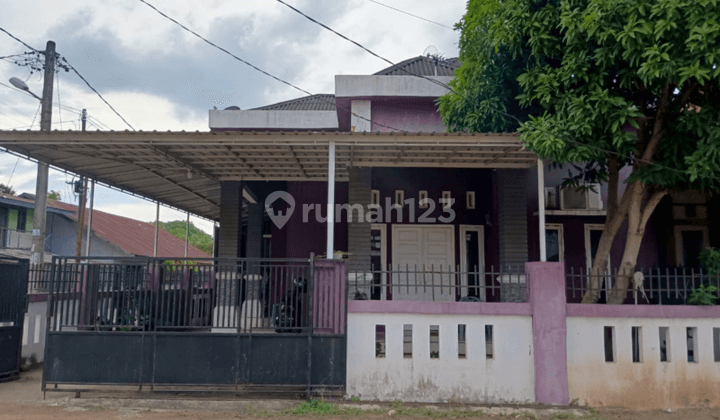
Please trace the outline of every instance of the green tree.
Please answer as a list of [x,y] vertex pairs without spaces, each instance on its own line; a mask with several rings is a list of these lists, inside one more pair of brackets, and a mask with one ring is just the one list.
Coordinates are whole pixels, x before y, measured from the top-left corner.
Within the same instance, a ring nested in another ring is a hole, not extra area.
[[47,197],[50,199],[52,199],[60,201],[61,199],[61,194],[60,192],[55,190],[52,190],[48,192]]
[[12,186],[7,185],[0,183],[0,193],[8,194],[13,196],[16,195],[16,191],[14,190]]
[[[211,236],[200,229],[194,226],[192,222],[190,222],[189,229],[189,244],[208,254],[212,255],[213,244],[213,240]],[[160,227],[172,234],[174,236],[184,241],[186,236],[187,222],[178,220],[179,221],[164,222],[160,222]]]
[[[542,112],[521,113],[518,131],[527,148],[557,163],[587,162],[587,178],[608,182],[607,218],[592,269],[591,289],[584,297],[583,302],[597,302],[600,279],[608,262],[610,250],[620,227],[627,221],[628,229],[618,278],[610,294],[608,303],[622,303],[629,287],[647,222],[662,198],[672,189],[696,188],[707,191],[717,189],[720,170],[720,18],[718,1],[708,0],[469,0],[467,13],[458,25],[462,32],[460,43],[462,64],[453,83],[455,91],[441,100],[440,109],[446,123],[452,130],[483,131],[503,124],[484,124],[494,114],[507,125],[511,99],[527,109],[540,105]],[[482,75],[498,73],[503,62],[494,59],[498,54],[507,54],[525,66],[517,78],[518,96],[507,88],[496,92],[482,79]],[[623,191],[619,186],[619,170],[627,164],[633,168]],[[474,92],[488,92],[486,98]]]

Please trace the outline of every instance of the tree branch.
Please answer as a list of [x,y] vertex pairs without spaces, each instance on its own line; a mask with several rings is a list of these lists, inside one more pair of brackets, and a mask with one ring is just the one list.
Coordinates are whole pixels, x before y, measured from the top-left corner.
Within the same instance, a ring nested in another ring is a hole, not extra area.
[[670,98],[673,88],[672,84],[669,81],[663,88],[659,101],[659,105],[656,114],[653,128],[653,132],[649,142],[644,151],[641,160],[638,164],[648,164],[651,160],[665,132],[664,121],[666,113],[667,114],[670,102]]
[[655,209],[662,199],[668,193],[667,189],[662,191],[656,192],[649,198],[642,211],[642,215],[640,221],[640,226],[644,228]]
[[608,196],[607,219],[611,219],[616,211],[618,203],[618,194],[619,172],[619,163],[617,155],[611,155],[608,159]]

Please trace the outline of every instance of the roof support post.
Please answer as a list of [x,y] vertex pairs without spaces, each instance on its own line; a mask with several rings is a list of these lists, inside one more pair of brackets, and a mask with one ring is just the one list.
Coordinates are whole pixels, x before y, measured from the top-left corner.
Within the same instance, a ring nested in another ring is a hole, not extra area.
[[538,203],[539,207],[538,211],[539,225],[539,238],[540,260],[542,262],[547,262],[546,245],[545,218],[545,206],[544,173],[544,164],[542,159],[538,159],[537,163],[538,185]]
[[335,169],[336,164],[335,147],[335,142],[330,142],[328,150],[328,178],[327,223],[327,238],[326,259],[334,259],[334,229],[335,215],[334,211],[335,205]]
[[158,255],[158,247],[159,225],[160,203],[158,200],[156,208],[156,210],[155,232],[154,233],[154,246],[153,257],[157,257]]
[[90,255],[92,231],[92,222],[94,202],[95,180],[91,180],[90,198],[90,202],[88,216],[88,225],[86,235],[86,250],[85,254],[88,258]]

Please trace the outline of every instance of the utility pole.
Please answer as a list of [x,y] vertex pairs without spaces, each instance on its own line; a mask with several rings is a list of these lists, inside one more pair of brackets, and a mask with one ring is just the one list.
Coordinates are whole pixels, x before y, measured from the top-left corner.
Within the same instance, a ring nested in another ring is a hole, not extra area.
[[[33,220],[32,247],[31,264],[43,264],[44,260],[44,255],[46,220],[48,177],[49,166],[46,163],[38,161],[35,201]],[[44,80],[43,93],[41,101],[41,131],[51,131],[52,111],[52,103],[55,63],[56,56],[55,51],[56,44],[52,41],[47,41],[45,53]]]
[[[76,256],[80,258],[82,251],[82,237],[85,218],[86,197],[87,187],[87,179],[82,177],[81,177],[80,181],[82,185],[82,190],[80,193],[78,211],[78,227],[76,243]],[[86,127],[87,113],[85,109],[83,109],[81,118],[82,124],[82,132],[86,131]]]

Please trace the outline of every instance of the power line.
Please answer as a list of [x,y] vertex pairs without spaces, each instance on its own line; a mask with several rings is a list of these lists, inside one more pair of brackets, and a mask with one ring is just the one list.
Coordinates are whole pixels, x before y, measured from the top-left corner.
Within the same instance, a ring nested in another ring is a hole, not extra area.
[[[562,138],[576,145],[588,147],[606,153],[611,154],[643,163],[679,173],[686,174],[686,171],[670,167],[645,159],[633,156],[623,156],[618,152],[605,149],[568,138],[562,134]],[[275,0],[284,5],[314,23],[330,31],[340,37],[357,46],[372,55],[392,65],[396,64],[383,57],[357,42],[338,32],[311,17],[294,7],[286,3],[282,0]],[[466,100],[470,100],[466,96],[458,92],[451,87],[441,82],[422,75],[415,74],[405,69],[401,68],[399,70],[403,71],[409,75],[421,78],[444,87],[450,91]],[[492,111],[515,120],[520,123],[523,123],[519,118],[515,116],[496,109],[490,109]],[[554,135],[539,127],[540,131],[547,135]],[[720,180],[718,177],[710,177],[716,180]]]
[[454,30],[454,28],[441,23],[436,22],[428,19],[405,11],[386,4],[384,4],[374,0],[367,0],[371,2],[379,5],[399,12],[425,21],[448,29]]
[[[224,48],[219,46],[196,32],[188,28],[171,17],[159,10],[154,6],[145,0],[139,0],[159,14],[177,25],[186,31],[192,34],[206,43],[230,56],[257,71],[271,78],[308,95],[312,96],[312,93],[278,77],[264,70],[241,58]],[[376,125],[391,129],[397,131],[406,132],[406,130],[402,130],[394,127],[375,122],[374,123],[369,119],[344,108],[339,108],[348,111],[350,111],[352,115]],[[320,97],[317,99],[337,107],[336,102],[330,101]]]
[[134,131],[136,131],[134,127],[129,123],[127,121],[107,100],[84,78],[75,68],[75,67],[70,64],[65,57],[62,57],[62,61],[87,85],[115,114],[127,125]]
[[12,38],[18,42],[22,44],[28,48],[35,52],[42,52],[38,50],[29,45],[23,41],[16,37],[6,30],[4,28],[0,27],[0,31],[4,32],[5,33]]

